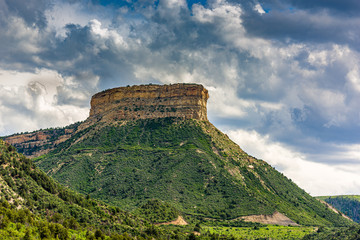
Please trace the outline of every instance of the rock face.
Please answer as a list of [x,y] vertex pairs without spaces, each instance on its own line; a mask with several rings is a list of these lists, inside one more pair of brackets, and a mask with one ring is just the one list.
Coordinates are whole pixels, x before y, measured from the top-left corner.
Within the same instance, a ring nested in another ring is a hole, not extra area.
[[273,214],[269,215],[254,215],[241,217],[240,219],[242,219],[246,222],[256,222],[264,224],[280,225],[285,226],[299,226],[299,224],[298,224],[283,214],[276,211]]
[[37,157],[43,154],[47,153],[59,144],[69,139],[73,134],[75,129],[69,128],[71,129],[64,128],[62,129],[55,129],[41,130],[29,133],[19,134],[3,137],[4,141],[16,147],[19,152],[29,157]]
[[116,88],[104,91],[96,94],[92,97],[91,102],[90,118],[98,118],[110,120],[133,120],[140,119],[174,117],[188,119],[207,120],[207,113],[206,104],[209,97],[208,92],[202,85],[194,84],[174,84],[172,85],[145,85]]
[[36,157],[47,153],[53,149],[59,144],[65,141],[80,131],[99,121],[106,122],[111,122],[119,120],[130,120],[156,118],[174,117],[188,119],[207,120],[207,113],[206,104],[209,97],[208,92],[202,85],[194,84],[175,84],[171,85],[145,85],[126,87],[121,87],[108,90],[95,94],[91,100],[91,108],[89,118],[84,122],[80,124],[75,124],[69,128],[41,130],[30,133],[18,134],[2,137],[5,141],[15,146],[19,152],[29,157]]

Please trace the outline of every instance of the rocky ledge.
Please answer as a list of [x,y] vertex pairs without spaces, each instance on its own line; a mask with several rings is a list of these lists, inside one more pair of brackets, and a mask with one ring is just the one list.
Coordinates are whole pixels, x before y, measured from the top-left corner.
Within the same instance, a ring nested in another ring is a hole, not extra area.
[[194,84],[174,84],[170,85],[144,85],[124,87],[115,88],[98,93],[92,97],[91,102],[90,118],[112,120],[133,120],[140,119],[173,117],[187,119],[207,120],[207,113],[206,104],[209,97],[208,92],[202,85]]

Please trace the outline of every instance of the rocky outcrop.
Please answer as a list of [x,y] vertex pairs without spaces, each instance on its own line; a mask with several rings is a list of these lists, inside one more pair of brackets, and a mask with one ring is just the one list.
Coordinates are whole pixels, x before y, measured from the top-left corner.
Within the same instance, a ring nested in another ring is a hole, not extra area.
[[75,129],[71,128],[72,129],[68,129],[53,129],[41,130],[29,133],[11,135],[6,137],[3,137],[4,141],[16,147],[19,152],[31,158],[40,156],[47,153],[59,144],[69,139],[73,134]]
[[283,214],[276,211],[273,214],[269,215],[254,215],[241,217],[239,218],[247,222],[255,222],[265,224],[279,225],[286,226],[299,226],[299,225]]
[[194,84],[174,84],[172,85],[145,85],[116,88],[104,91],[94,95],[91,100],[90,118],[104,119],[109,120],[129,120],[172,117],[188,119],[207,120],[207,115],[206,104],[209,97],[208,92],[202,85]]
[[30,133],[19,134],[3,137],[5,141],[15,146],[19,152],[29,157],[36,157],[47,153],[53,149],[59,144],[67,140],[76,133],[85,129],[97,122],[111,122],[119,120],[129,120],[172,117],[187,119],[207,120],[207,113],[206,104],[209,97],[208,92],[202,85],[194,84],[174,84],[170,85],[146,85],[123,87],[116,88],[108,90],[95,94],[91,100],[91,105],[90,116],[85,122],[72,125],[66,128],[41,130]]

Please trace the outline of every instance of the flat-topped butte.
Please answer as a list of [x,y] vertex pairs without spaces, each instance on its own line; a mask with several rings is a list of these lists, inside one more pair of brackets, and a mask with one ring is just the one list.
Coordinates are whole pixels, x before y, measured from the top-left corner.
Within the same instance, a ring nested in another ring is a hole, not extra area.
[[90,118],[99,118],[109,120],[125,120],[150,119],[172,117],[187,119],[207,120],[207,113],[206,104],[209,97],[208,92],[202,85],[194,84],[174,84],[170,85],[141,85],[125,87],[121,87],[107,90],[96,94],[92,97],[91,102]]

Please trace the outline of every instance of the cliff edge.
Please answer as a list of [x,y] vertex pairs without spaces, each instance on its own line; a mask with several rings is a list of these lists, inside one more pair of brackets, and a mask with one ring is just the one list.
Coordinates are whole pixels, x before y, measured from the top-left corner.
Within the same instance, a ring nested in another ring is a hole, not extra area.
[[113,120],[125,120],[148,119],[172,117],[188,119],[207,120],[207,113],[206,104],[209,97],[208,92],[202,85],[194,84],[174,84],[170,85],[144,85],[124,87],[115,88],[98,93],[92,97],[91,102],[90,118]]

